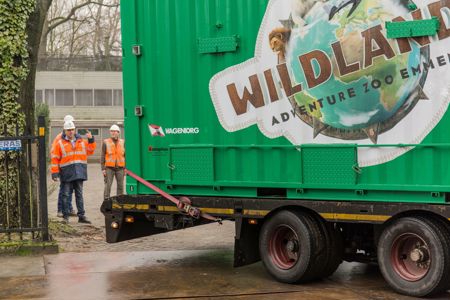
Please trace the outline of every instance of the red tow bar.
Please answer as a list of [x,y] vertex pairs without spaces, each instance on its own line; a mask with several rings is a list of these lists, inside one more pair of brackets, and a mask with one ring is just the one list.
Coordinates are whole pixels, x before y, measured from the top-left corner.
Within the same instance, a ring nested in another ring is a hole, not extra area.
[[181,197],[178,199],[162,190],[156,186],[145,180],[127,169],[125,169],[126,174],[146,186],[153,190],[165,198],[174,203],[180,212],[189,216],[196,219],[203,218],[222,224],[222,219],[214,217],[206,213],[201,212],[199,208],[192,206],[192,203],[190,199],[186,197]]

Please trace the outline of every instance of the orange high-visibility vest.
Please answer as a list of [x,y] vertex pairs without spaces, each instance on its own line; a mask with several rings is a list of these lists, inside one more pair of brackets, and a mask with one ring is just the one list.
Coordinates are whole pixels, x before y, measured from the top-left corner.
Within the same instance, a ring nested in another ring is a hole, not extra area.
[[119,139],[116,144],[110,137],[109,139],[105,139],[104,142],[106,146],[105,161],[105,166],[108,167],[125,167],[125,154],[124,141],[123,139]]
[[61,131],[55,138],[52,143],[51,149],[53,149],[59,141],[60,140],[61,140],[62,135]]
[[61,138],[58,140],[52,148],[51,157],[51,173],[55,174],[60,172],[60,170],[71,165],[78,164],[87,164],[87,157],[95,152],[96,142],[89,143],[80,137],[78,137],[75,142],[75,144],[73,147],[71,142]]

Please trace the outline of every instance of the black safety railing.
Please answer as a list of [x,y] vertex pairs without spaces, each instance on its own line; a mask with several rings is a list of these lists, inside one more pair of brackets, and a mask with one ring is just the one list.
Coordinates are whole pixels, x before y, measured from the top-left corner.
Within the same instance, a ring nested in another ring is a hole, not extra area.
[[[38,122],[38,135],[34,136],[22,136],[18,134],[19,130],[18,125],[8,125],[0,129],[0,234],[5,234],[10,240],[12,234],[18,234],[22,240],[24,233],[31,234],[33,239],[40,237],[44,241],[49,241],[48,224],[47,187],[46,175],[47,171],[47,160],[45,140],[46,140],[46,134],[44,117],[39,117]],[[11,128],[15,126],[15,135],[11,135]]]

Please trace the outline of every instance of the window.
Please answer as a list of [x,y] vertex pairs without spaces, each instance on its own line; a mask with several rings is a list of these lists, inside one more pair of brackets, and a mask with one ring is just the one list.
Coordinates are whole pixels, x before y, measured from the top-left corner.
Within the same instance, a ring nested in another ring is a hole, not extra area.
[[43,90],[35,90],[35,102],[36,104],[40,104],[43,103]]
[[115,89],[117,90],[113,90],[113,105],[116,106],[123,106],[123,99],[122,90],[120,89]]
[[45,89],[44,93],[45,95],[45,103],[49,106],[53,106],[55,105],[54,100],[54,90],[52,89]]
[[98,128],[91,129],[81,128],[79,129],[77,129],[77,133],[83,136],[86,135],[88,130],[90,131],[93,136],[98,136],[100,131],[99,130]]
[[74,104],[74,94],[72,89],[62,89],[60,90],[55,90],[55,106],[73,106]]
[[91,90],[75,90],[75,95],[76,105],[79,106],[93,106],[93,91]]
[[112,90],[94,90],[94,106],[112,106]]

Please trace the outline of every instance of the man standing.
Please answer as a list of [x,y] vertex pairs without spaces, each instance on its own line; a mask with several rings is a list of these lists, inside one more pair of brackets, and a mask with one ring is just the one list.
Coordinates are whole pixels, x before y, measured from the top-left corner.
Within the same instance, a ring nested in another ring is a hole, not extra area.
[[52,178],[54,181],[61,180],[63,195],[62,208],[64,223],[68,223],[70,214],[69,203],[70,196],[73,190],[75,191],[76,204],[78,212],[77,213],[80,223],[91,223],[85,216],[83,197],[83,182],[87,180],[87,157],[93,154],[96,147],[95,139],[89,131],[87,134],[88,141],[82,139],[80,135],[75,134],[75,126],[72,120],[64,123],[64,131],[59,141],[55,146],[52,152],[52,161],[51,168]]
[[125,151],[124,140],[119,138],[120,134],[120,128],[116,125],[112,125],[110,129],[110,138],[104,140],[102,147],[101,164],[102,171],[105,178],[104,199],[110,197],[111,186],[115,176],[117,184],[117,195],[122,195],[124,192],[124,187],[123,182],[124,178],[125,156]]
[[[57,207],[57,217],[63,217],[62,208],[62,200],[63,196],[62,195],[63,190],[62,187],[62,181],[60,184],[58,196]],[[63,133],[64,132],[60,132],[55,138],[52,143],[51,152],[52,153],[55,146],[59,141],[60,140]],[[72,216],[76,216],[75,212],[74,212],[72,204],[72,193],[71,193],[69,198],[69,205],[70,215]],[[67,122],[72,121],[73,123],[74,119],[73,116],[67,114],[64,118],[64,123]]]

